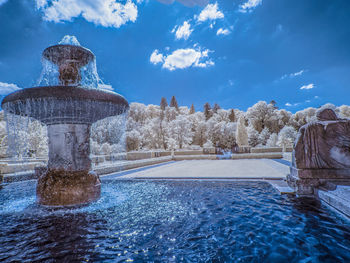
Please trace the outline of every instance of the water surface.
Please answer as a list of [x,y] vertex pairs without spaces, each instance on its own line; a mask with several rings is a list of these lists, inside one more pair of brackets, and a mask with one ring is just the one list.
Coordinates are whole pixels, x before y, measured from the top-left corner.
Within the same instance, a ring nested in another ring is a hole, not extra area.
[[26,262],[40,261],[49,262],[214,262],[350,262],[350,228],[347,222],[343,220],[315,201],[296,199],[292,197],[279,195],[268,183],[260,182],[167,181],[140,181],[108,180],[104,179],[102,187],[102,197],[98,202],[88,206],[71,209],[49,209],[35,205],[35,182],[16,183],[2,187],[0,191],[0,261],[9,262],[13,261]]

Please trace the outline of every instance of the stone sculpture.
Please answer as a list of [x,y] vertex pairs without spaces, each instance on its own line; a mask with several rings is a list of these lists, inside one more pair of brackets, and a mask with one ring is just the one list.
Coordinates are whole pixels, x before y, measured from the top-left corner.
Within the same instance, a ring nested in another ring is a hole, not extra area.
[[288,184],[296,189],[296,193],[300,196],[311,196],[316,194],[315,189],[321,187],[329,189],[335,188],[337,184],[350,184],[350,120],[338,118],[335,112],[331,109],[323,109],[317,113],[317,122],[309,123],[300,128],[294,147],[292,165],[290,169],[290,174],[287,178]]

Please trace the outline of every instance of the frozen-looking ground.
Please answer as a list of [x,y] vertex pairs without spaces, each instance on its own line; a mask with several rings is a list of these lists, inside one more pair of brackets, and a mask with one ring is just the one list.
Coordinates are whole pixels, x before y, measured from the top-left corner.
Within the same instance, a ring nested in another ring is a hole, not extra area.
[[289,167],[273,160],[264,159],[258,160],[254,159],[250,160],[241,160],[199,160],[183,161],[172,163],[165,165],[122,176],[128,178],[215,178],[232,178],[255,179],[284,179],[289,172]]

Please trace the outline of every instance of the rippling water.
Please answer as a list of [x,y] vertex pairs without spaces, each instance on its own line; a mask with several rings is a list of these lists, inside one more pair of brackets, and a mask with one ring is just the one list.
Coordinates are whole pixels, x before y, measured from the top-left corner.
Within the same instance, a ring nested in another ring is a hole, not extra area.
[[343,221],[317,202],[278,195],[269,184],[261,182],[218,182],[196,181],[136,181],[104,180],[102,187],[102,198],[96,203],[83,207],[72,209],[51,209],[40,207],[35,204],[35,182],[30,182],[11,184],[0,189],[0,261],[37,262],[191,262],[350,262],[350,228],[347,221]]

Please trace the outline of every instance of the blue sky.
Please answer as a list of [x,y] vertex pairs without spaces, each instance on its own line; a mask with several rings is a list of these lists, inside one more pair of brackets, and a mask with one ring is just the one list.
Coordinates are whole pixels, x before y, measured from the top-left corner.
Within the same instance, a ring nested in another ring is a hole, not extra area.
[[36,85],[41,71],[41,53],[48,46],[58,43],[64,35],[75,35],[81,44],[94,52],[100,77],[117,92],[123,95],[131,102],[159,104],[161,97],[165,96],[170,101],[171,96],[175,95],[180,105],[194,105],[197,110],[201,110],[204,102],[217,103],[223,108],[238,108],[244,110],[260,100],[275,100],[280,108],[285,108],[293,112],[310,106],[317,107],[328,102],[338,105],[349,104],[350,62],[350,0],[236,0],[220,1],[198,0],[148,0],[121,1],[111,0],[0,0],[0,95],[5,95],[18,87],[27,88]]

